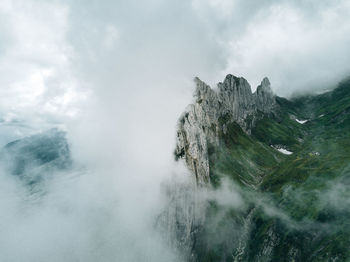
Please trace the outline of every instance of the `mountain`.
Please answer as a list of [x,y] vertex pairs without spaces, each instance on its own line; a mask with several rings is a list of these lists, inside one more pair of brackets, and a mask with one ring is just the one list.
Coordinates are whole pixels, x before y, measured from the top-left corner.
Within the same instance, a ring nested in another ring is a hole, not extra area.
[[[191,261],[350,261],[350,80],[345,80],[335,89],[320,95],[307,95],[289,100],[272,94],[269,80],[265,78],[253,94],[248,82],[243,78],[229,75],[214,90],[197,78],[193,104],[189,105],[179,120],[175,153],[175,158],[185,163],[191,174],[192,184],[186,186],[179,184],[169,189],[170,203],[164,219],[174,245],[185,254],[186,260]],[[219,197],[213,197],[222,194],[228,186],[230,194],[225,194],[225,202]]]
[[209,86],[197,78],[195,79],[197,86],[195,93],[196,100],[194,104],[190,105],[180,119],[177,135],[177,143],[175,153],[176,158],[185,157],[187,166],[194,172],[198,184],[204,184],[210,181],[210,177],[209,150],[220,145],[220,137],[224,137],[230,133],[231,125],[238,124],[240,128],[249,134],[256,123],[264,114],[272,114],[277,106],[275,97],[271,90],[269,81],[266,77],[253,95],[249,83],[243,78],[238,78],[232,75],[227,75],[223,83],[219,83],[217,91],[212,90]]
[[54,173],[71,168],[72,162],[70,151],[65,132],[55,128],[42,133],[34,135],[8,143],[4,147],[0,152],[0,161],[8,173],[16,176],[26,184],[31,185],[37,184],[41,181],[49,178]]

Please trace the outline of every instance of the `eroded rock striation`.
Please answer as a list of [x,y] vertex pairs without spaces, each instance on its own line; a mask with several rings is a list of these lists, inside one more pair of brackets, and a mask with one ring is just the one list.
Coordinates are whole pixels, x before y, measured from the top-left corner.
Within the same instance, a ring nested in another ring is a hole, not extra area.
[[274,112],[277,106],[275,96],[271,89],[271,86],[268,78],[264,78],[260,85],[257,88],[256,92],[252,93],[250,84],[242,77],[238,77],[228,74],[223,82],[218,83],[217,89],[213,89],[198,78],[195,78],[196,85],[196,89],[194,94],[195,100],[193,104],[189,105],[185,111],[179,119],[175,155],[177,159],[184,158],[187,166],[195,176],[197,185],[201,186],[207,184],[210,180],[209,149],[211,145],[217,146],[219,142],[219,132],[225,133],[227,124],[235,121],[248,135],[257,120],[264,114],[270,114]]

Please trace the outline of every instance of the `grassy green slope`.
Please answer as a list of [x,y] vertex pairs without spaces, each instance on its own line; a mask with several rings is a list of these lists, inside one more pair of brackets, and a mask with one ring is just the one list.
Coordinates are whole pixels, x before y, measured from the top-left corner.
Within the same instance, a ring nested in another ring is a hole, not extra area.
[[[207,224],[200,233],[199,240],[194,247],[199,261],[232,261],[234,257],[238,261],[347,261],[350,257],[350,81],[343,81],[336,90],[321,95],[302,97],[291,101],[281,98],[276,99],[280,107],[279,117],[265,117],[258,121],[250,137],[234,124],[228,125],[226,133],[221,134],[222,145],[218,148],[211,148],[211,177],[214,185],[218,186],[222,177],[230,177],[238,186],[237,190],[245,201],[245,207],[240,209],[225,209],[212,202],[208,212]],[[283,155],[269,145],[282,145],[292,151],[293,155]],[[295,119],[309,119],[305,124],[298,123]],[[222,238],[213,237],[216,232],[222,232]],[[249,226],[246,222],[250,216]]]

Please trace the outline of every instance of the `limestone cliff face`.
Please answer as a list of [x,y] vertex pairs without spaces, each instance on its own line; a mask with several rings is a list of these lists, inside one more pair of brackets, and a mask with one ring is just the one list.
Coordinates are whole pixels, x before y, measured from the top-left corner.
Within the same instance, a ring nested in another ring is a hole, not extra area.
[[195,100],[193,104],[189,105],[180,118],[178,125],[176,150],[175,151],[176,158],[181,158],[185,159],[186,165],[193,173],[198,186],[206,185],[210,180],[210,171],[208,150],[210,145],[217,145],[219,142],[219,132],[225,133],[227,124],[233,122],[239,124],[244,131],[249,134],[257,119],[263,114],[268,114],[273,112],[276,107],[276,103],[275,96],[272,91],[269,80],[266,77],[257,88],[256,93],[252,93],[251,88],[247,80],[241,77],[238,77],[228,74],[223,82],[218,83],[217,89],[213,89],[198,78],[195,78],[196,85],[196,89],[194,94]]
[[213,89],[198,78],[195,78],[196,88],[194,94],[194,102],[188,106],[178,121],[177,139],[175,153],[176,158],[184,161],[192,176],[189,184],[183,184],[176,182],[171,183],[167,191],[170,200],[167,209],[161,217],[160,222],[166,229],[170,237],[168,241],[188,257],[189,261],[196,261],[192,249],[198,233],[202,229],[205,219],[207,202],[200,197],[200,189],[210,185],[210,175],[209,152],[212,148],[220,146],[220,134],[226,134],[228,124],[236,122],[248,135],[259,118],[265,114],[269,114],[275,110],[277,106],[275,96],[271,90],[269,79],[265,78],[257,88],[256,92],[252,93],[250,85],[244,78],[227,75],[223,82],[218,83],[217,88]]
[[[169,183],[169,194],[170,200],[162,217],[171,243],[185,256],[186,261],[346,261],[350,256],[349,248],[350,230],[343,224],[350,218],[350,212],[326,202],[324,196],[338,189],[338,183],[344,184],[350,176],[348,168],[350,159],[346,145],[350,140],[350,135],[347,131],[350,127],[350,81],[346,82],[333,91],[320,95],[300,97],[289,101],[273,94],[269,80],[265,77],[254,93],[245,79],[229,75],[214,90],[198,79],[194,102],[188,107],[179,120],[177,135],[176,157],[181,159],[180,164],[185,163],[189,172],[180,171],[189,180],[184,183]],[[281,144],[290,147],[294,154],[286,156],[271,146]],[[304,125],[295,119],[304,119],[310,121]],[[320,224],[333,230],[319,230]],[[333,157],[329,157],[329,146],[337,150],[332,150]],[[341,196],[337,202],[344,202]]]
[[257,108],[261,111],[265,113],[271,113],[274,109],[276,105],[275,97],[271,89],[271,86],[269,80],[265,77],[261,83],[257,88],[256,92],[254,94]]

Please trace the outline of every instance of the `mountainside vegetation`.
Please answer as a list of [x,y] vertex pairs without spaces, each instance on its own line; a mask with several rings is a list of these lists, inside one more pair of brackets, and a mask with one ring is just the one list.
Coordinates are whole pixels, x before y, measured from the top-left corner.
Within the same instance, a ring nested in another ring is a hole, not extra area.
[[[219,143],[211,143],[208,139],[208,147],[210,174],[210,186],[219,191],[225,181],[230,181],[234,191],[238,193],[241,199],[241,204],[237,206],[223,205],[214,200],[210,200],[205,211],[205,220],[194,232],[191,260],[196,261],[350,261],[350,80],[345,80],[334,90],[318,95],[307,95],[289,100],[276,96],[276,107],[273,114],[267,114],[258,110],[255,114],[255,123],[248,133],[235,121],[230,121],[230,115],[218,118],[220,125],[226,127],[218,132]],[[249,122],[249,115],[245,120]]]

